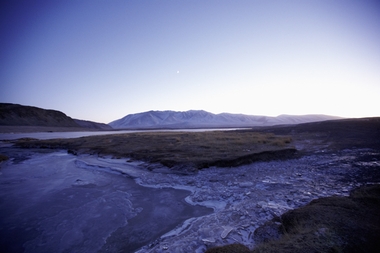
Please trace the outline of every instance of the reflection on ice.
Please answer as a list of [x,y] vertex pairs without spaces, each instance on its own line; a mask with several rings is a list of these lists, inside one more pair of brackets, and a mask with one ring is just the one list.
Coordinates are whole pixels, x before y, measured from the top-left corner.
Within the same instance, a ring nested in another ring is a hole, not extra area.
[[161,235],[169,231],[188,218],[204,215],[212,211],[199,206],[191,206],[183,200],[189,193],[188,191],[169,189],[155,189],[143,187],[137,184],[130,177],[138,176],[137,171],[133,175],[131,165],[119,163],[115,160],[109,164],[105,161],[92,156],[76,157],[60,151],[48,154],[34,154],[30,158],[19,163],[8,162],[2,165],[0,180],[0,248],[8,252],[114,252],[122,250],[126,252],[131,252],[156,239]]

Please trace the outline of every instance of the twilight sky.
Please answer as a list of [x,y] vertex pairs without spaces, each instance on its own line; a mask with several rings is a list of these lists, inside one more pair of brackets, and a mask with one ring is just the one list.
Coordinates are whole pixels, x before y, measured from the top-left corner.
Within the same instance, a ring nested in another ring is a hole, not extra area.
[[201,109],[215,113],[225,112],[273,116],[281,114],[325,114],[348,117],[380,116],[380,1],[359,0],[301,0],[295,1],[245,0],[142,0],[138,1],[114,0],[45,0],[5,0],[0,3],[0,101],[60,110],[70,117],[107,123],[129,114],[152,110],[168,110],[183,111],[193,109]]

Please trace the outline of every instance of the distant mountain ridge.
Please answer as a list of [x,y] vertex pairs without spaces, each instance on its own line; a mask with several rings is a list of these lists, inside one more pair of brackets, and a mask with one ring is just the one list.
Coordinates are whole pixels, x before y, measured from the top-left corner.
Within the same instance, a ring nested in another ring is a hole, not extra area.
[[226,128],[264,126],[296,124],[321,121],[336,119],[341,119],[338,117],[323,115],[304,115],[300,116],[286,115],[282,115],[275,117],[225,113],[215,114],[202,110],[193,110],[181,112],[175,111],[151,111],[134,114],[131,114],[107,124],[100,123],[89,121],[74,119],[59,111],[53,110],[48,110],[36,107],[7,103],[0,103],[0,126],[31,126],[54,127],[67,127],[102,130],[123,129],[157,129],[164,128],[169,129],[202,128]]
[[109,125],[115,129],[143,129],[166,128],[178,129],[179,128],[215,128],[238,127],[268,126],[286,124],[296,124],[329,120],[336,119],[340,119],[339,117],[324,115],[304,115],[300,116],[288,115],[281,115],[276,117],[247,115],[241,114],[233,114],[227,113],[215,114],[201,110],[192,110],[183,112],[173,111],[150,111],[134,114],[130,114],[120,119],[110,122]]

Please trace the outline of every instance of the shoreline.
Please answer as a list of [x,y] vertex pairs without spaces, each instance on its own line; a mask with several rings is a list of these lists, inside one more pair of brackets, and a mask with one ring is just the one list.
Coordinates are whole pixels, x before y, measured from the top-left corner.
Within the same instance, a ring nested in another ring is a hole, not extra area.
[[94,136],[109,135],[135,133],[143,133],[174,132],[201,132],[222,131],[226,131],[245,130],[250,128],[208,128],[186,129],[147,129],[125,130],[98,130],[82,128],[59,128],[45,127],[39,128],[32,127],[24,129],[26,127],[19,127],[23,130],[17,132],[17,128],[0,126],[0,141],[14,141],[18,139],[24,138],[28,138],[40,140],[45,140],[56,139],[60,138],[67,139]]

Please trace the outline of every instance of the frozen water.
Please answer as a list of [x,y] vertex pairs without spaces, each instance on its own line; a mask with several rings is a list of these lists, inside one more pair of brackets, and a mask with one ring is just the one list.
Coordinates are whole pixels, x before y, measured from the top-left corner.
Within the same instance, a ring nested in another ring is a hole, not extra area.
[[163,132],[161,131],[170,132],[176,132],[180,131],[193,132],[216,131],[218,130],[229,131],[240,129],[247,129],[245,128],[230,128],[226,129],[226,128],[221,129],[217,128],[207,128],[203,129],[199,128],[200,129],[170,129],[148,130],[125,130],[103,131],[91,131],[69,132],[40,132],[18,133],[0,133],[0,140],[14,140],[22,138],[32,138],[44,140],[45,139],[68,138],[76,138],[88,136],[102,135],[117,134],[134,133],[139,132]]
[[[183,199],[191,193],[185,190],[165,189],[156,189],[139,186],[131,177],[139,176],[138,172],[133,174],[131,167],[124,162],[124,167],[116,160],[109,164],[104,160],[89,156],[77,157],[61,151],[47,154],[33,154],[27,159],[17,163],[10,161],[2,165],[0,179],[0,247],[7,252],[114,252],[122,250],[126,252],[131,252],[156,239],[161,235],[168,232],[187,219],[210,213],[211,209],[187,204]],[[126,176],[126,171],[131,174]]]
[[178,226],[176,230],[170,232],[158,239],[155,243],[143,247],[139,252],[204,252],[207,248],[222,245],[239,242],[252,248],[255,244],[253,234],[256,229],[267,221],[287,211],[304,205],[317,198],[335,195],[347,196],[352,188],[360,186],[361,183],[355,181],[353,177],[349,181],[345,180],[346,175],[353,175],[359,171],[356,160],[367,150],[347,150],[337,154],[327,154],[311,155],[300,158],[283,161],[260,162],[233,168],[211,168],[202,170],[192,175],[185,176],[172,173],[163,174],[159,173],[155,174],[154,178],[149,176],[141,177],[141,183],[145,185],[165,186],[178,188],[185,186],[193,192],[186,200],[191,203],[208,206],[214,208],[214,213],[193,219]]
[[[380,168],[378,152],[371,154],[371,159],[363,161],[358,158],[368,155],[368,150],[345,150],[337,154],[322,153],[284,161],[259,162],[234,168],[211,168],[187,175],[175,173],[159,165],[140,162],[127,163],[125,159],[101,158],[89,155],[73,156],[63,152],[42,154],[29,150],[14,153],[8,146],[6,152],[11,153],[16,159],[3,163],[0,170],[0,245],[12,252],[50,252],[145,252],[203,252],[210,247],[238,242],[251,247],[255,245],[253,234],[256,229],[267,221],[288,211],[306,204],[314,199],[334,195],[348,196],[350,190],[367,182],[355,181],[355,176],[364,169]],[[373,176],[371,180],[378,182]]]

